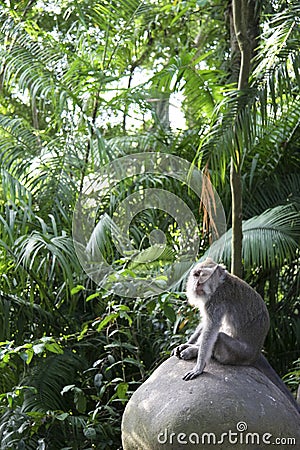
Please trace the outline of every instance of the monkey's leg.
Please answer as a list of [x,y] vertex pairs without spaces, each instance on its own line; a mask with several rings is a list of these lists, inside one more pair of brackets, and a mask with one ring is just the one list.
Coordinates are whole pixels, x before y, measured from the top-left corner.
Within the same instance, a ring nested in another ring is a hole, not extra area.
[[250,345],[242,341],[240,341],[226,334],[227,333],[219,332],[214,348],[213,353],[213,357],[218,361],[223,364],[242,365],[249,365],[257,359],[257,354]]
[[266,358],[265,358],[261,353],[259,357],[252,365],[263,373],[282,391],[292,404],[297,410],[299,413],[300,411],[300,406],[296,401],[292,394],[283,382],[279,376],[276,372],[272,367]]

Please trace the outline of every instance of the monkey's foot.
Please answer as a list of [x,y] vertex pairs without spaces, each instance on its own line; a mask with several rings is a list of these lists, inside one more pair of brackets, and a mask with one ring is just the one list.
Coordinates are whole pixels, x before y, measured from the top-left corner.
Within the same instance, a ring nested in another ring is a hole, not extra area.
[[190,346],[180,351],[180,353],[179,358],[181,359],[188,360],[197,358],[199,347],[197,346]]
[[191,380],[197,377],[202,374],[203,370],[196,370],[194,369],[188,372],[183,376],[183,380],[187,381],[190,380]]

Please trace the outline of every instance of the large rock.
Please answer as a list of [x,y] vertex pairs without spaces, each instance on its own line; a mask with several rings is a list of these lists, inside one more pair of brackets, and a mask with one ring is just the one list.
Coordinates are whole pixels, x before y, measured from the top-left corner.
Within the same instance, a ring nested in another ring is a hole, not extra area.
[[123,416],[122,427],[123,450],[133,450],[192,449],[247,449],[255,450],[272,448],[272,444],[279,449],[283,448],[286,450],[300,448],[300,416],[280,390],[255,368],[238,366],[225,366],[212,361],[201,376],[191,381],[183,381],[182,376],[195,365],[195,361],[186,361],[171,357],[163,363],[133,395],[128,403]]

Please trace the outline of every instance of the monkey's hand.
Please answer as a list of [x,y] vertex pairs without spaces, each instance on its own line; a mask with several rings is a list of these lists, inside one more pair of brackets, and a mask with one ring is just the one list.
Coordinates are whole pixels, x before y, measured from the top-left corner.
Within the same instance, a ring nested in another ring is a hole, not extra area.
[[172,351],[171,355],[174,356],[179,357],[177,358],[187,360],[191,359],[196,358],[198,353],[198,348],[199,347],[192,344],[185,343],[187,344],[182,344],[178,346]]
[[187,381],[195,378],[202,374],[202,373],[204,369],[204,366],[203,369],[198,369],[196,365],[195,368],[192,370],[188,372],[183,376],[183,380]]
[[179,358],[180,358],[180,354],[182,350],[190,346],[188,345],[190,344],[185,343],[187,344],[182,344],[174,348],[171,353],[171,356],[175,356]]

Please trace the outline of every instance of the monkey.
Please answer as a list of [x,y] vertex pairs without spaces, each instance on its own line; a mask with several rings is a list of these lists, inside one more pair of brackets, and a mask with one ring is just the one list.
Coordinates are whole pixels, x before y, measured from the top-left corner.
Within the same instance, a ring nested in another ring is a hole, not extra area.
[[197,358],[197,362],[193,369],[186,373],[182,379],[186,381],[191,380],[202,374],[207,363],[213,358],[222,364],[254,366],[267,376],[288,398],[300,413],[300,408],[293,396],[272,367],[262,353],[262,349],[270,324],[269,314],[265,303],[260,295],[244,281],[234,275],[229,274],[224,265],[215,263],[211,258],[207,258],[204,262],[198,263],[191,271],[187,281],[186,292],[189,303],[199,309],[202,320],[186,344],[179,345],[171,353],[181,359],[187,360]]

